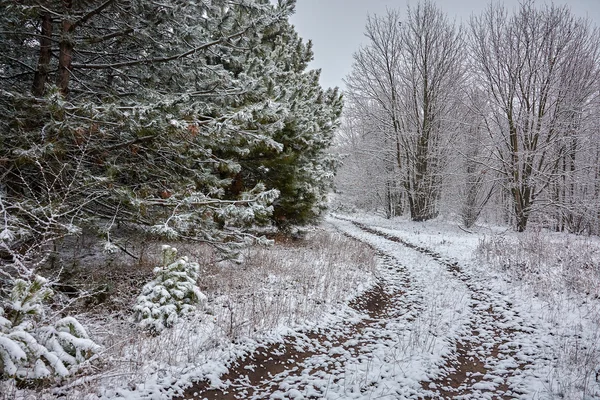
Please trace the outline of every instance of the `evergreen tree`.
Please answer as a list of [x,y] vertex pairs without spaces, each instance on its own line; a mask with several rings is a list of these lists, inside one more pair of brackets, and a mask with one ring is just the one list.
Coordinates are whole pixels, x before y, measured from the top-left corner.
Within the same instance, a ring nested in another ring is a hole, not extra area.
[[86,2],[26,0],[22,2],[1,1],[0,30],[6,33],[0,44],[0,73],[5,84],[0,94],[0,156],[2,183],[0,188],[1,244],[3,253],[31,262],[40,248],[59,236],[77,234],[82,227],[93,227],[106,237],[108,250],[115,247],[114,226],[126,224],[142,231],[174,238],[201,240],[215,245],[231,247],[253,238],[244,229],[271,216],[273,202],[281,192],[276,214],[282,219],[303,222],[317,214],[332,173],[333,160],[326,153],[342,102],[336,91],[323,92],[318,84],[318,72],[304,72],[311,55],[310,46],[303,44],[286,20],[294,8],[293,0],[281,1],[274,7],[268,0],[193,2],[171,0],[158,3],[139,0],[91,0]]
[[148,330],[153,334],[158,334],[165,328],[172,327],[177,321],[180,315],[184,315],[194,310],[206,300],[206,296],[202,293],[197,285],[200,267],[198,263],[190,262],[186,256],[176,259],[177,252],[175,248],[166,245],[162,247],[163,255],[163,266],[155,268],[155,279],[144,286],[134,308],[134,319],[139,322],[141,327]]
[[51,298],[54,293],[49,289],[47,280],[39,276],[35,276],[30,282],[20,279],[16,279],[9,298],[0,307],[0,377],[8,377],[20,380],[42,379],[54,376],[64,377],[75,371],[80,364],[98,352],[102,348],[91,340],[83,326],[75,319],[71,317],[65,317],[51,324],[44,320],[45,309],[42,302]]
[[241,170],[233,175],[229,194],[235,195],[241,190],[263,182],[268,189],[276,189],[280,194],[274,205],[273,219],[278,226],[286,227],[292,224],[303,224],[314,222],[325,208],[326,195],[331,187],[334,173],[339,159],[328,152],[333,140],[334,131],[338,128],[342,107],[342,98],[337,89],[323,90],[319,84],[320,71],[308,71],[307,67],[313,56],[310,42],[304,43],[287,20],[282,20],[265,31],[260,41],[247,56],[239,72],[258,83],[258,90],[247,95],[245,100],[251,103],[257,98],[264,99],[263,110],[273,106],[282,119],[265,118],[254,106],[252,110],[253,117],[247,127],[250,132],[261,132],[261,125],[268,121],[274,129],[267,133],[274,142],[264,142],[254,147],[240,158]]

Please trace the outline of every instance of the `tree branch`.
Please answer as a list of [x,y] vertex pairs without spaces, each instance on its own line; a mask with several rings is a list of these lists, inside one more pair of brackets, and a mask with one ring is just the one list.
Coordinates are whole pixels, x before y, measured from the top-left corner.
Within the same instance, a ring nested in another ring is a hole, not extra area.
[[78,20],[72,25],[72,29],[74,29],[80,26],[85,23],[94,16],[100,13],[101,12],[117,0],[108,0],[102,4],[98,7],[97,8],[90,11]]
[[88,39],[88,43],[93,44],[101,43],[102,42],[116,37],[123,36],[130,34],[134,32],[134,28],[130,28],[123,31],[117,32],[100,37],[96,37]]
[[244,30],[224,38],[218,39],[204,44],[179,54],[172,56],[138,60],[127,61],[118,63],[108,64],[72,64],[72,69],[102,69],[117,68],[137,65],[141,64],[162,63],[186,57],[196,52],[204,50],[213,46],[227,42],[227,41],[241,36],[245,34],[249,28],[244,29]]

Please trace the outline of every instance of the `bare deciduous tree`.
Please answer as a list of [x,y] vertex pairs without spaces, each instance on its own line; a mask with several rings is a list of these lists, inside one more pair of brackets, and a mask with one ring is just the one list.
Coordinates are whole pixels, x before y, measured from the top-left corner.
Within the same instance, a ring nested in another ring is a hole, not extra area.
[[457,118],[455,114],[457,97],[464,72],[462,31],[449,21],[445,14],[431,2],[426,1],[413,8],[408,7],[408,17],[402,31],[402,94],[401,98],[402,118],[402,134],[400,138],[404,159],[407,165],[404,183],[409,199],[412,220],[428,220],[437,214],[437,207],[449,146],[457,130],[454,123]]
[[[413,8],[408,8],[407,20],[403,21],[399,11],[390,9],[384,17],[369,17],[365,33],[370,43],[355,53],[353,69],[346,81],[349,100],[363,111],[365,120],[372,120],[374,110],[381,118],[382,141],[381,148],[388,153],[388,177],[396,169],[406,197],[412,219],[416,221],[427,220],[437,215],[437,203],[440,197],[441,185],[451,137],[456,130],[452,113],[464,69],[462,63],[462,34],[432,2],[426,1]],[[388,198],[392,198],[393,181],[387,180]]]
[[472,44],[472,56],[475,63],[478,80],[487,94],[489,107],[486,119],[486,129],[494,141],[494,158],[499,172],[503,176],[512,199],[517,231],[524,231],[532,213],[549,186],[573,167],[562,163],[570,159],[569,153],[577,149],[578,121],[585,111],[594,90],[598,66],[598,36],[584,20],[576,19],[567,7],[549,6],[537,9],[533,1],[526,1],[512,17],[500,3],[491,4],[481,16],[473,18],[471,22]]
[[355,109],[368,124],[378,120],[378,132],[372,132],[373,138],[377,137],[381,139],[379,152],[385,169],[385,204],[387,217],[393,216],[395,207],[394,201],[395,171],[395,163],[401,168],[400,151],[400,116],[398,90],[400,85],[401,53],[402,49],[401,38],[401,23],[400,14],[396,11],[389,11],[385,17],[369,16],[367,22],[366,35],[369,40],[369,44],[357,51],[354,55],[353,70],[346,80],[349,101]]
[[485,102],[485,93],[470,81],[469,89],[465,90],[465,100],[464,110],[460,113],[464,116],[461,140],[459,142],[460,152],[459,166],[461,173],[458,174],[461,179],[460,184],[462,191],[459,192],[460,198],[460,216],[465,227],[470,228],[476,223],[485,207],[495,191],[495,181],[496,175],[493,170],[488,164],[490,153],[489,141],[485,132],[484,118],[481,113],[481,104]]

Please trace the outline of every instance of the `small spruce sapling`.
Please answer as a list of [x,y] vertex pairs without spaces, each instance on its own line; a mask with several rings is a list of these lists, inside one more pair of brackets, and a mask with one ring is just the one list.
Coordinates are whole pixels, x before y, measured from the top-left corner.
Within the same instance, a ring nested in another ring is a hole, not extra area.
[[184,315],[194,310],[199,305],[205,302],[206,298],[197,285],[200,269],[198,263],[190,262],[186,256],[177,259],[177,250],[165,244],[162,248],[163,256],[163,266],[154,269],[155,278],[143,287],[134,309],[134,319],[143,328],[148,330],[153,334],[157,334],[165,328],[172,327],[177,321],[179,316]]

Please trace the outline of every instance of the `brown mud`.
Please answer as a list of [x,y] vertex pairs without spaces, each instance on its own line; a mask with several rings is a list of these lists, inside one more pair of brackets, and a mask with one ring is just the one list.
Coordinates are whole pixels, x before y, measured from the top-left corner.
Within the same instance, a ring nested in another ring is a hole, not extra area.
[[[173,398],[178,400],[189,399],[229,400],[253,398],[268,398],[269,394],[277,390],[282,378],[302,373],[301,363],[309,358],[323,354],[320,350],[333,347],[341,347],[353,354],[358,353],[364,343],[359,338],[366,328],[376,328],[381,320],[386,318],[394,310],[394,298],[402,296],[403,292],[386,290],[383,283],[379,282],[372,288],[350,302],[349,306],[359,312],[365,314],[365,318],[356,323],[346,323],[342,326],[334,327],[325,330],[311,331],[303,334],[303,338],[299,342],[298,337],[288,336],[281,342],[258,348],[244,358],[237,360],[220,379],[228,384],[226,388],[211,388],[209,381],[201,381],[186,389],[182,396]],[[329,372],[331,363],[311,370],[310,375]],[[341,355],[334,354],[329,356],[333,361]],[[306,347],[307,340],[312,344]],[[351,339],[358,339],[352,343]]]
[[[490,379],[492,371],[489,360],[494,359],[499,361],[516,355],[508,346],[516,331],[512,329],[502,329],[497,326],[505,321],[504,317],[494,310],[491,304],[485,308],[475,306],[491,302],[488,296],[472,284],[469,277],[465,274],[457,263],[447,259],[435,251],[414,244],[392,235],[387,234],[357,222],[352,223],[364,231],[397,243],[429,256],[442,265],[458,279],[465,283],[470,292],[471,297],[474,301],[471,306],[476,318],[469,327],[469,334],[459,340],[456,344],[456,350],[452,358],[446,361],[445,369],[447,374],[429,382],[422,382],[423,389],[431,392],[422,398],[427,399],[445,399],[460,398],[477,393],[484,393],[491,394],[491,399],[504,400],[517,398],[508,385],[508,378],[514,376],[525,369],[527,364],[522,362],[515,368],[507,368],[506,374],[499,377],[494,374],[493,378],[502,378],[502,383],[495,382],[491,385],[484,385],[479,387],[494,386],[494,390],[486,389],[475,389],[476,385]],[[479,328],[481,325],[493,327],[491,335],[494,341],[489,340],[489,335],[484,336]]]

